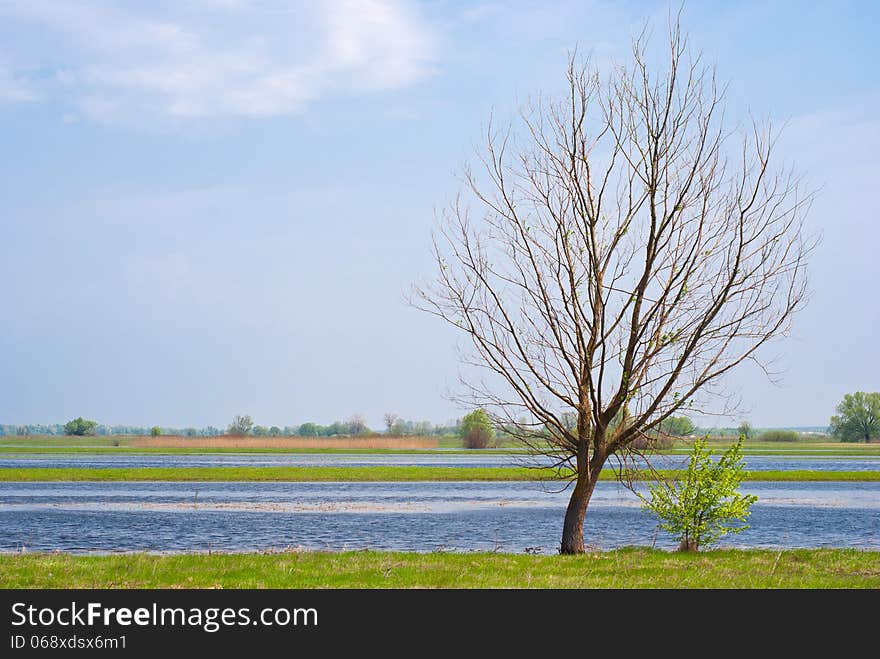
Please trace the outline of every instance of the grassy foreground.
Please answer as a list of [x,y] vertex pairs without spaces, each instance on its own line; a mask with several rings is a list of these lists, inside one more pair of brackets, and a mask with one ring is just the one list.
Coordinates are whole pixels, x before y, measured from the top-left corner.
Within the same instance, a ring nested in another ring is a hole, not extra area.
[[638,548],[629,548],[580,556],[538,556],[521,554],[358,552],[333,553],[317,552],[153,555],[141,554],[78,556],[66,554],[0,554],[0,587],[5,588],[528,588],[880,588],[880,553],[850,549],[754,550],[717,550],[690,555]]
[[[113,468],[0,468],[0,481],[183,481],[206,482],[237,481],[316,482],[404,482],[427,481],[523,481],[547,479],[556,476],[549,470],[523,467],[482,467],[478,468],[405,466],[333,467],[153,467]],[[746,480],[755,481],[880,481],[880,471],[826,471],[791,470],[787,471],[756,471],[748,473]],[[671,470],[660,470],[653,475],[647,472],[636,475],[634,479],[649,480],[659,475],[666,478],[673,477],[683,472]],[[613,470],[603,470],[601,479],[613,480],[618,477]]]

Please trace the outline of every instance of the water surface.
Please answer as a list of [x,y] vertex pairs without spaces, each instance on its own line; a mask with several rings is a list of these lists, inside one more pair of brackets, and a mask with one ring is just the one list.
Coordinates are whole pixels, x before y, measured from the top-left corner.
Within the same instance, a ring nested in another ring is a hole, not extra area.
[[[28,550],[86,552],[153,551],[247,551],[299,547],[312,549],[459,550],[556,552],[567,493],[548,491],[546,484],[532,482],[298,483],[161,483],[0,483],[0,551]],[[880,549],[880,483],[747,483],[742,490],[760,496],[750,520],[751,529],[723,540],[722,546],[773,547],[854,547]],[[615,482],[599,483],[587,516],[587,544],[603,549],[635,544],[674,548],[674,540],[657,528],[656,518],[640,508],[638,497]]]
[[[256,454],[240,453],[194,454],[22,454],[0,454],[0,468],[30,467],[57,468],[126,468],[149,467],[231,467],[342,466],[357,467],[380,466],[475,467],[505,467],[551,463],[547,458],[506,453],[444,454]],[[746,469],[758,471],[781,470],[858,471],[880,470],[880,457],[848,456],[833,457],[825,456],[745,456]],[[688,455],[662,455],[652,457],[651,462],[657,469],[679,469],[687,466]],[[609,467],[616,464],[613,458],[608,463]]]

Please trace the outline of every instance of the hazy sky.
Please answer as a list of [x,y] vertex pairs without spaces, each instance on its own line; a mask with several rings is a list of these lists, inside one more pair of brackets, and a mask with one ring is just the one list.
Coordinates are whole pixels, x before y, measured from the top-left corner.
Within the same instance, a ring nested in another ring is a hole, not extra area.
[[[439,321],[405,305],[403,296],[413,282],[431,274],[428,250],[434,210],[458,188],[453,174],[468,157],[490,112],[508,117],[530,92],[559,90],[567,51],[575,45],[604,62],[626,57],[630,37],[650,17],[662,31],[668,6],[660,2],[459,2],[188,0],[113,3],[96,0],[0,0],[0,309],[0,423],[62,422],[79,415],[105,422],[175,426],[225,425],[234,413],[248,413],[263,425],[326,422],[360,412],[377,428],[385,411],[440,422],[461,414],[442,394],[457,380],[456,335]],[[683,18],[694,42],[730,83],[728,115],[735,119],[752,114],[790,122],[778,152],[823,187],[809,220],[825,237],[811,264],[813,301],[796,320],[794,336],[775,346],[787,370],[779,387],[747,368],[731,379],[754,425],[824,425],[844,392],[880,389],[880,215],[880,41],[880,2],[759,2],[688,2]]]

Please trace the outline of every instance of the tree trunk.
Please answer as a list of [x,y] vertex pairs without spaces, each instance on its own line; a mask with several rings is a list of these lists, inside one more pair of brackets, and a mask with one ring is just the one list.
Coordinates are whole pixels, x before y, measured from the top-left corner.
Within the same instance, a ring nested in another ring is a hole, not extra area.
[[677,551],[682,552],[697,552],[699,547],[696,541],[689,539],[687,536],[683,536]]
[[594,453],[592,464],[589,458],[589,449],[590,435],[586,424],[582,418],[579,422],[580,439],[576,459],[576,464],[578,476],[566,511],[560,548],[560,554],[581,554],[585,552],[584,537],[584,521],[585,513],[594,489],[604,457]]
[[579,476],[569,502],[565,516],[560,550],[560,554],[580,554],[585,552],[584,537],[584,519],[586,510],[594,488],[594,482],[588,477],[589,472],[585,471]]

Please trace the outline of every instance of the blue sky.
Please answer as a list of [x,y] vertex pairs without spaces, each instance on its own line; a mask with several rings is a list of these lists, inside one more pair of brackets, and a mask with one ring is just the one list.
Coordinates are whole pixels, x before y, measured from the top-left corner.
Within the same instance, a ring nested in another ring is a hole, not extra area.
[[[404,303],[410,284],[430,274],[429,242],[434,213],[458,188],[454,174],[470,154],[490,113],[508,117],[529,94],[559,90],[567,51],[576,45],[602,64],[626,57],[630,38],[648,18],[662,31],[669,7],[662,2],[398,2],[367,0],[315,3],[226,0],[159,2],[3,0],[0,7],[0,292],[4,321],[0,341],[0,423],[60,422],[79,415],[105,422],[175,426],[225,425],[235,413],[248,413],[264,425],[330,421],[360,412],[377,428],[385,411],[440,422],[462,413],[442,396],[456,381],[455,333]],[[753,115],[789,122],[778,152],[822,188],[808,221],[824,238],[811,264],[813,301],[796,320],[794,336],[775,347],[786,370],[779,386],[746,368],[728,381],[754,425],[824,425],[844,392],[880,389],[878,262],[880,153],[880,50],[875,33],[880,6],[873,2],[689,2],[682,16],[693,41],[730,84],[728,116],[738,120]]]

